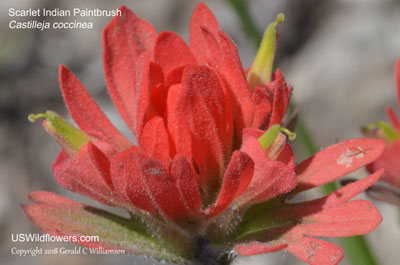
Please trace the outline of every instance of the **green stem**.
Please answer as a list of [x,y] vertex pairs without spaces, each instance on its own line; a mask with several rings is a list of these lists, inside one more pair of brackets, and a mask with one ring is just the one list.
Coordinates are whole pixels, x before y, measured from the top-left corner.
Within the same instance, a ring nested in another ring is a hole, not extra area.
[[[368,246],[367,242],[363,236],[352,236],[354,237],[341,238],[341,243],[347,256],[353,265],[376,265],[377,263]],[[248,37],[255,43],[257,48],[261,40],[261,33],[257,28],[250,14],[246,4],[243,0],[227,0],[232,6],[241,21],[243,28]],[[316,153],[319,149],[301,118],[299,117],[296,128],[296,133],[299,141],[305,150],[310,155]],[[337,189],[337,185],[333,182],[325,185],[322,188],[324,194],[329,194]],[[293,108],[292,104],[291,108]]]

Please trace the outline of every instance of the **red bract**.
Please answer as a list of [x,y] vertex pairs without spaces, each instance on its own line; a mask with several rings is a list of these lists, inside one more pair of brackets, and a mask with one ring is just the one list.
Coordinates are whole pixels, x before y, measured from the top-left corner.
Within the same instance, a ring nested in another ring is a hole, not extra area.
[[[24,209],[30,219],[46,233],[73,235],[100,235],[101,242],[92,243],[78,242],[91,247],[122,248],[132,253],[146,255],[176,263],[185,263],[196,260],[206,264],[225,264],[230,261],[232,249],[243,256],[285,249],[310,264],[337,264],[342,258],[342,251],[336,246],[312,237],[329,236],[351,236],[370,232],[380,223],[381,216],[374,206],[366,201],[347,201],[374,183],[380,177],[380,171],[356,183],[345,187],[323,198],[301,203],[291,203],[287,200],[301,192],[335,180],[371,162],[383,151],[384,142],[372,139],[353,139],[326,148],[295,167],[292,149],[286,142],[291,133],[280,126],[288,105],[291,91],[279,69],[273,75],[261,78],[251,68],[252,86],[249,85],[234,43],[220,29],[210,10],[203,4],[199,4],[194,11],[191,22],[189,47],[177,34],[169,32],[156,33],[153,27],[122,6],[122,16],[114,18],[103,31],[104,69],[108,90],[117,109],[137,140],[135,146],[113,126],[75,76],[63,66],[60,67],[60,83],[65,102],[72,117],[81,130],[74,128],[52,112],[31,116],[31,120],[44,116],[43,126],[64,148],[52,167],[58,182],[68,190],[85,195],[107,205],[119,207],[129,211],[131,218],[125,218],[74,202],[49,192],[34,192],[29,196],[35,203],[26,205]],[[263,85],[257,80],[272,80]]]
[[[400,156],[400,121],[391,107],[387,107],[386,109],[388,117],[389,117],[393,127],[394,134],[392,137],[385,135],[383,130],[377,131],[377,136],[381,138],[387,142],[387,148],[383,154],[375,161],[367,166],[368,170],[372,172],[377,168],[384,168],[385,172],[381,179],[387,182],[400,189],[400,163],[398,163]],[[400,58],[396,64],[396,68],[395,72],[397,89],[397,98],[399,108],[400,110]]]
[[[377,186],[369,189],[369,193],[372,197],[393,203],[400,206],[400,162],[399,164],[400,156],[400,121],[395,112],[391,107],[387,107],[386,110],[388,116],[391,122],[391,125],[383,121],[372,123],[365,128],[366,134],[383,140],[386,142],[387,146],[381,156],[372,163],[367,166],[368,171],[372,172],[380,168],[384,168],[384,173],[382,176],[382,180],[392,185],[395,190],[392,190]],[[400,110],[400,60],[398,58],[395,69],[395,77],[397,89],[397,102]]]

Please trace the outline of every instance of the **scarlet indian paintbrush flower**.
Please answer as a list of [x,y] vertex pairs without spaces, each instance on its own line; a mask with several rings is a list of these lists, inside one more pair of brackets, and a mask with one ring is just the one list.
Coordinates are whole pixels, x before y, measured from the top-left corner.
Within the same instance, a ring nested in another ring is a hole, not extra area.
[[[367,136],[373,137],[384,140],[386,143],[386,148],[382,155],[372,163],[367,166],[368,171],[372,172],[380,168],[384,168],[384,173],[382,176],[382,180],[390,184],[393,189],[389,189],[382,186],[374,186],[368,189],[368,194],[377,199],[383,200],[394,204],[400,207],[400,127],[400,121],[395,112],[391,107],[387,107],[386,111],[391,123],[391,124],[384,121],[374,122],[363,128],[364,132]],[[397,102],[400,110],[400,59],[398,59],[395,68],[395,77],[397,89]]]
[[332,181],[370,163],[383,151],[384,142],[373,139],[353,139],[328,147],[296,166],[291,148],[286,139],[295,135],[281,126],[292,90],[286,83],[279,69],[271,73],[275,49],[277,24],[284,19],[282,14],[268,27],[254,63],[246,74],[243,69],[234,43],[219,27],[217,22],[208,8],[201,2],[194,11],[190,26],[190,46],[172,32],[156,33],[152,25],[136,16],[125,7],[121,7],[122,16],[114,18],[103,31],[104,69],[108,90],[116,108],[138,141],[135,146],[112,125],[76,77],[65,66],[60,66],[60,84],[65,103],[79,130],[52,112],[30,116],[31,121],[44,117],[43,126],[63,147],[53,166],[54,175],[59,183],[68,190],[85,195],[107,205],[123,208],[129,212],[131,217],[126,218],[90,207],[49,192],[33,192],[29,196],[34,203],[23,206],[28,217],[46,233],[68,235],[99,235],[101,242],[78,242],[86,246],[124,249],[131,253],[144,255],[174,263],[229,264],[235,253],[246,256],[285,249],[309,264],[337,264],[344,255],[339,247],[313,237],[342,237],[363,234],[372,231],[381,221],[381,215],[370,202],[361,200],[347,201],[374,183],[380,177],[381,171],[319,199],[297,203],[289,202],[296,194]]

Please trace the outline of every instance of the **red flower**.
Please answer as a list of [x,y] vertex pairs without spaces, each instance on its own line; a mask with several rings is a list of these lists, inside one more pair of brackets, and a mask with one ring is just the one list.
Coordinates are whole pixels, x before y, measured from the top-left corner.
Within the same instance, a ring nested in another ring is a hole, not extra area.
[[[368,171],[372,172],[382,167],[385,170],[382,176],[382,180],[392,185],[396,190],[389,190],[383,187],[374,186],[373,188],[369,189],[369,194],[375,198],[387,201],[396,204],[400,206],[400,166],[399,162],[400,156],[400,121],[391,107],[387,107],[386,110],[391,123],[391,125],[383,121],[372,123],[364,128],[365,133],[370,136],[384,140],[386,143],[386,148],[382,155],[372,163],[367,166]],[[398,59],[396,64],[395,71],[397,90],[397,98],[399,109],[400,107],[400,59]]]
[[[77,242],[91,247],[122,248],[130,252],[178,263],[199,260],[206,264],[222,264],[230,259],[229,253],[232,249],[244,256],[285,249],[310,264],[337,264],[342,258],[341,249],[312,236],[350,236],[366,233],[374,229],[381,221],[381,216],[375,207],[367,201],[347,201],[370,186],[379,178],[381,171],[320,199],[298,203],[289,203],[289,199],[301,192],[332,181],[370,163],[383,151],[384,145],[379,139],[353,139],[326,148],[295,167],[292,149],[286,142],[291,133],[280,125],[287,109],[291,91],[279,69],[272,76],[271,71],[275,45],[263,49],[247,75],[243,71],[235,45],[220,29],[213,15],[204,4],[199,4],[192,15],[189,46],[173,32],[157,33],[149,23],[137,17],[125,7],[121,8],[122,16],[114,18],[103,32],[104,68],[108,90],[116,107],[138,142],[136,147],[113,126],[75,76],[63,66],[60,67],[60,83],[65,102],[72,117],[81,130],[77,129],[52,112],[30,116],[31,121],[44,116],[43,126],[63,147],[53,166],[53,172],[58,182],[68,190],[85,195],[107,205],[119,207],[128,210],[132,218],[125,218],[81,204],[48,192],[36,192],[29,194],[34,203],[23,206],[26,214],[44,232],[57,235],[100,235],[101,242]],[[275,40],[275,26],[284,17],[280,16],[268,29],[265,38]]]

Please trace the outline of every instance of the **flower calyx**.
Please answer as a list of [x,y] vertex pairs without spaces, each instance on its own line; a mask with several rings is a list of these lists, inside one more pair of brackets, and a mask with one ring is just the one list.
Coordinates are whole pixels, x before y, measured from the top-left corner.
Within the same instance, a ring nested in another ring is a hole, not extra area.
[[68,122],[52,111],[47,111],[44,113],[35,114],[31,114],[27,117],[30,122],[34,122],[39,119],[44,119],[42,125],[47,132],[62,146],[69,156],[74,157],[81,147],[89,142],[90,138],[89,136]]

